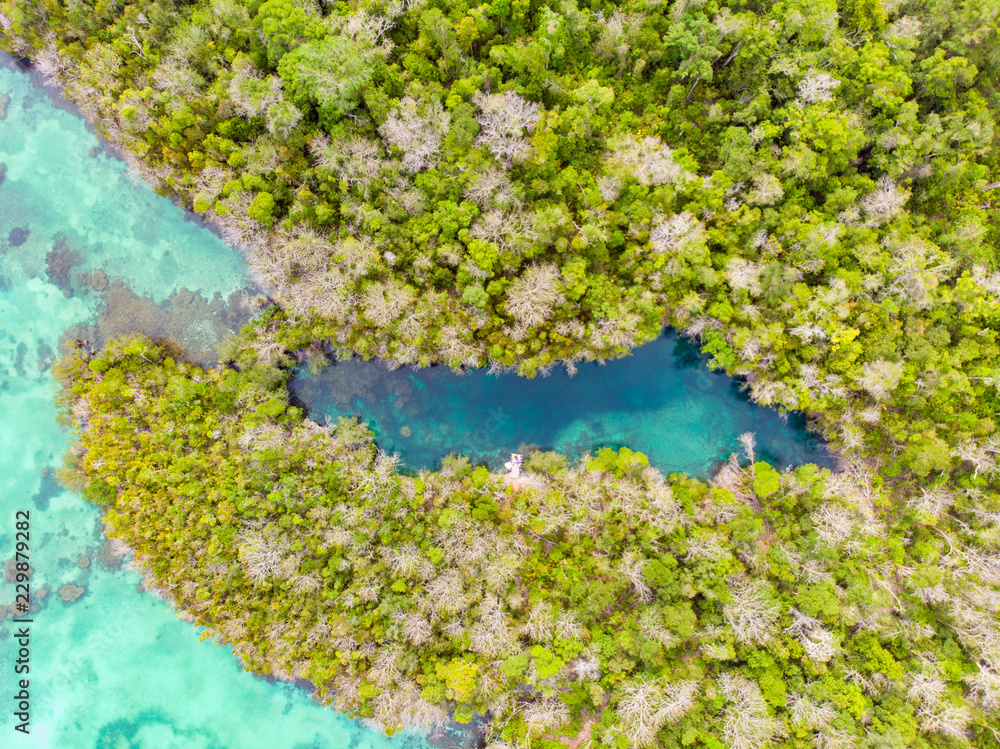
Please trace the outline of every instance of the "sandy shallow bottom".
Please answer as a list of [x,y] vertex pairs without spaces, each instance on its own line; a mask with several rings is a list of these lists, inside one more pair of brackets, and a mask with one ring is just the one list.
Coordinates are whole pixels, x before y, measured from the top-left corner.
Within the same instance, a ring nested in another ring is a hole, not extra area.
[[[106,155],[80,119],[60,109],[21,72],[0,63],[0,94],[11,95],[6,118],[0,121],[0,162],[6,166],[0,188],[0,560],[13,556],[16,511],[30,512],[32,591],[49,591],[30,627],[30,736],[14,732],[10,689],[15,657],[14,625],[9,614],[0,623],[0,745],[61,749],[109,748],[194,749],[426,747],[424,739],[405,735],[389,740],[336,713],[314,704],[304,690],[288,684],[270,684],[241,671],[229,649],[199,639],[198,629],[177,619],[165,603],[138,589],[137,574],[106,568],[96,559],[103,543],[97,510],[51,478],[69,442],[57,424],[53,398],[56,388],[49,369],[63,333],[69,326],[94,326],[109,300],[136,305],[135,327],[152,324],[172,302],[213,317],[174,327],[178,337],[213,345],[220,332],[239,316],[222,310],[223,302],[247,289],[247,269],[239,255],[208,231],[185,219],[185,213],[129,178],[122,163]],[[86,589],[74,603],[63,603],[57,591],[70,583]],[[0,607],[14,602],[14,584],[0,584]],[[112,311],[130,325],[132,310],[119,307]]]

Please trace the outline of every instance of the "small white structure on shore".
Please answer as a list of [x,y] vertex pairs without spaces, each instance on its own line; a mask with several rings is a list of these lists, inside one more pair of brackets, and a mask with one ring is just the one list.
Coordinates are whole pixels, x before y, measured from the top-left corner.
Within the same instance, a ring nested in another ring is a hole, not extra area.
[[521,454],[511,453],[511,460],[505,463],[504,466],[510,477],[515,479],[519,477],[523,462],[523,457]]

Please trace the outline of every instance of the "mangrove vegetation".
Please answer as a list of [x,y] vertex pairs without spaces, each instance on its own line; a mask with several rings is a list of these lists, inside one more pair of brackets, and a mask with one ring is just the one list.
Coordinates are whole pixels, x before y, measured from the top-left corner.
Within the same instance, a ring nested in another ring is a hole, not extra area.
[[[163,341],[124,337],[93,357],[73,350],[59,366],[66,417],[79,439],[62,477],[105,510],[108,531],[160,595],[233,648],[253,671],[310,680],[321,698],[388,731],[489,715],[488,740],[497,746],[802,748],[995,746],[1000,739],[1000,346],[1000,140],[1000,4],[995,0],[492,0],[350,0],[0,0],[0,44],[68,93],[146,181],[214,222],[274,290],[275,301],[225,349],[218,369],[197,367]],[[455,454],[438,471],[406,476],[357,421],[317,425],[289,404],[284,385],[293,364],[357,355],[403,365],[488,366],[529,376],[621,356],[670,326],[701,345],[715,367],[742,378],[756,403],[803,412],[842,458],[839,470],[772,467],[756,458],[752,434],[708,483],[651,469],[640,452],[603,450],[575,465],[553,452],[528,455],[525,478],[513,483]]]

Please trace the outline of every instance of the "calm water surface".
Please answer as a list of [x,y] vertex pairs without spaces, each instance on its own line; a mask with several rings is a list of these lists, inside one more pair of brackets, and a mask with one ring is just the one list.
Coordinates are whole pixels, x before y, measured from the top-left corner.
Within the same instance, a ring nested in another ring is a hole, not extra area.
[[[98,338],[130,327],[172,337],[197,352],[212,347],[222,331],[246,318],[238,303],[247,284],[247,270],[241,258],[214,235],[186,219],[184,212],[128,178],[122,163],[107,156],[81,120],[60,108],[25,75],[0,59],[0,95],[10,95],[0,131],[0,281],[0,560],[13,556],[15,511],[30,511],[32,589],[49,591],[31,626],[31,734],[25,738],[13,730],[11,679],[14,667],[13,628],[7,609],[0,609],[0,747],[155,749],[425,748],[424,740],[403,736],[389,741],[336,713],[313,704],[304,690],[285,684],[272,685],[243,672],[228,649],[198,639],[198,629],[178,620],[164,602],[137,590],[138,574],[106,568],[96,557],[103,542],[97,510],[51,479],[69,442],[56,424],[53,400],[56,388],[48,370],[64,330],[74,325],[74,337]],[[64,604],[56,591],[70,583],[87,588],[75,603]],[[0,606],[9,607],[14,599],[14,585],[0,580]]]
[[302,369],[291,384],[292,395],[305,405],[313,419],[356,415],[371,426],[381,449],[399,453],[407,468],[437,468],[442,457],[454,451],[470,455],[474,460],[499,468],[511,452],[531,444],[577,457],[601,447],[625,445],[648,454],[651,464],[666,472],[685,472],[702,477],[737,448],[737,437],[748,430],[756,434],[758,456],[781,468],[811,462],[832,466],[831,454],[803,427],[802,418],[793,416],[786,422],[776,411],[755,406],[740,392],[737,380],[706,369],[707,357],[674,334],[665,334],[626,357],[603,366],[596,363],[582,364],[572,378],[563,370],[529,380],[512,374],[490,375],[483,368],[457,375],[441,365],[419,370],[401,369],[389,372],[378,364],[353,360],[334,364],[318,377]]

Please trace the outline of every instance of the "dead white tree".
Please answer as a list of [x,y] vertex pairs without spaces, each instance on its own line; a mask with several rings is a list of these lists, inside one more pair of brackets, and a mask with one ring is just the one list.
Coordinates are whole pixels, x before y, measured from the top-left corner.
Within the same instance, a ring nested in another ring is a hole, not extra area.
[[747,196],[747,202],[752,205],[771,205],[781,200],[784,195],[784,190],[778,177],[769,173],[765,173],[757,175],[753,179],[753,186]]
[[663,220],[659,220],[650,232],[650,245],[655,252],[663,254],[673,252],[685,253],[704,245],[704,226],[694,215],[686,211]]
[[898,385],[902,378],[904,367],[903,362],[894,362],[881,358],[874,361],[866,362],[862,366],[862,373],[856,380],[858,385],[878,401],[885,401],[890,397],[892,392]]
[[743,449],[744,455],[748,461],[752,464],[755,462],[755,456],[756,438],[754,432],[746,432],[739,435],[738,440]]
[[165,91],[180,99],[186,99],[197,95],[204,84],[204,79],[189,65],[182,61],[172,58],[167,58],[154,69],[151,74],[153,87],[159,90]]
[[41,74],[44,84],[51,86],[60,85],[64,78],[69,73],[70,67],[67,58],[60,54],[58,46],[55,42],[50,40],[37,52],[33,58],[34,69]]
[[681,167],[674,159],[672,149],[655,136],[648,136],[640,139],[633,135],[627,134],[616,138],[612,143],[612,150],[607,159],[612,166],[617,166],[627,171],[640,183],[646,186],[683,183],[695,177]]
[[591,649],[583,653],[575,660],[571,664],[570,669],[574,678],[581,681],[597,681],[601,676],[601,670],[600,661],[597,655]]
[[827,503],[811,513],[813,522],[816,528],[819,540],[832,548],[838,548],[850,539],[857,535],[862,518],[856,511],[838,504]]
[[811,70],[799,81],[798,90],[800,103],[810,104],[831,101],[833,97],[833,91],[842,83],[827,73]]
[[923,25],[921,21],[916,18],[909,16],[903,16],[890,25],[885,34],[886,38],[892,42],[898,42],[902,41],[913,42],[919,39],[922,33]]
[[378,176],[383,167],[384,150],[380,143],[358,136],[337,139],[331,143],[325,136],[319,136],[310,141],[310,151],[319,166],[333,173],[352,187],[357,186],[365,188]]
[[566,640],[576,640],[584,637],[587,631],[580,619],[573,611],[563,610],[558,613],[555,623],[555,637]]
[[898,187],[890,177],[883,177],[878,182],[875,190],[862,198],[859,205],[868,217],[867,224],[871,226],[879,226],[887,222],[901,211],[909,198],[909,192]]
[[404,638],[414,645],[420,645],[426,642],[432,637],[434,632],[433,628],[426,618],[417,613],[412,613],[408,614],[399,614],[396,619]]
[[760,296],[763,292],[760,279],[764,269],[762,264],[739,257],[731,257],[727,264],[726,271],[726,277],[731,287],[735,289],[744,289],[754,296]]
[[883,244],[892,255],[888,267],[889,283],[885,293],[897,296],[901,301],[911,304],[919,309],[925,309],[931,306],[933,302],[932,294],[941,281],[951,276],[954,268],[954,260],[932,244],[911,237],[904,241],[898,241],[894,238],[886,240]]
[[491,208],[506,208],[512,206],[516,201],[511,182],[504,172],[495,168],[488,168],[475,176],[465,192],[465,197],[471,200],[484,209]]
[[964,679],[977,699],[983,710],[996,715],[1000,710],[1000,673],[982,664],[977,673]]
[[639,626],[641,634],[648,639],[657,643],[665,649],[669,649],[680,643],[680,638],[664,625],[662,616],[653,608],[648,608],[640,615],[639,622]]
[[639,600],[646,603],[653,599],[653,591],[645,580],[643,572],[647,560],[635,549],[629,549],[623,555],[619,563],[618,570],[628,581]]
[[956,498],[954,494],[942,486],[928,487],[921,488],[920,495],[909,499],[907,504],[915,509],[922,522],[928,522],[933,525],[954,503]]
[[531,131],[540,119],[539,105],[526,100],[514,91],[508,91],[498,94],[485,94],[477,91],[472,100],[479,107],[480,111],[476,118],[482,128],[477,143],[486,147],[508,168],[514,161],[524,159],[531,148],[524,137],[524,130]]
[[530,730],[536,735],[557,729],[568,723],[570,717],[568,708],[559,698],[549,698],[530,702],[522,706],[521,713],[523,719]]
[[365,318],[379,328],[386,328],[411,306],[414,296],[414,291],[397,280],[387,282],[370,282],[361,296],[361,301]]
[[767,584],[760,581],[739,580],[730,586],[731,601],[723,606],[724,617],[735,639],[742,644],[754,644],[763,645],[770,641],[773,637],[781,609],[774,597],[768,595],[765,589]]
[[514,648],[516,643],[516,637],[510,625],[509,617],[504,611],[499,599],[493,596],[485,596],[477,608],[477,617],[469,632],[470,649],[490,657],[498,657],[506,654]]
[[537,326],[550,317],[554,308],[562,299],[559,269],[554,264],[533,265],[513,282],[507,290],[507,298],[505,304],[505,311],[525,326]]
[[617,714],[622,730],[630,745],[640,748],[652,745],[661,729],[666,723],[678,720],[694,706],[697,693],[697,684],[694,680],[670,684],[662,680],[636,679],[623,683],[619,688]]
[[1000,444],[995,439],[982,443],[972,440],[963,441],[954,449],[952,454],[961,460],[969,462],[974,467],[974,476],[978,476],[980,472],[989,475],[997,473],[998,469],[997,457],[1000,453]]
[[473,224],[470,234],[474,237],[493,244],[500,253],[519,255],[535,236],[531,221],[523,212],[520,205],[516,203],[508,209],[496,209],[488,210]]
[[448,720],[448,713],[441,708],[429,703],[421,697],[421,688],[410,679],[405,679],[394,688],[386,688],[372,700],[375,716],[373,727],[383,730],[388,729],[411,728],[426,733],[430,732],[433,728],[446,724]]
[[792,609],[793,623],[784,630],[793,635],[801,644],[808,658],[818,663],[825,663],[830,661],[840,650],[834,633],[823,626],[820,620],[808,616],[797,610]]
[[387,548],[383,550],[383,554],[394,575],[405,577],[412,575],[417,569],[423,557],[418,549],[412,544],[405,544],[400,546]]
[[837,712],[834,706],[828,702],[817,703],[807,696],[797,695],[790,695],[788,699],[788,707],[793,723],[804,726],[813,730],[819,730],[835,720]]
[[271,577],[280,576],[281,568],[284,557],[285,545],[280,538],[272,535],[266,535],[263,529],[252,527],[245,527],[239,537],[238,558],[246,576],[256,585],[262,585]]
[[282,100],[283,92],[281,79],[275,76],[263,76],[252,62],[244,59],[234,70],[228,89],[229,100],[239,115],[248,118],[264,115],[269,106]]
[[468,605],[469,601],[462,574],[457,570],[447,570],[428,582],[425,589],[435,611],[441,616],[449,616],[463,611]]
[[554,625],[552,608],[548,602],[540,601],[532,606],[525,624],[521,628],[521,634],[527,636],[531,641],[539,643],[550,643],[554,634]]
[[380,134],[385,142],[391,147],[399,149],[403,153],[402,168],[411,173],[415,173],[438,164],[441,143],[450,128],[450,115],[442,106],[437,97],[422,103],[411,97],[405,97],[392,111],[387,119],[379,129]]
[[718,684],[727,701],[724,724],[724,738],[730,749],[760,749],[785,733],[782,724],[769,715],[766,703],[757,684],[734,672],[726,672],[718,677]]

